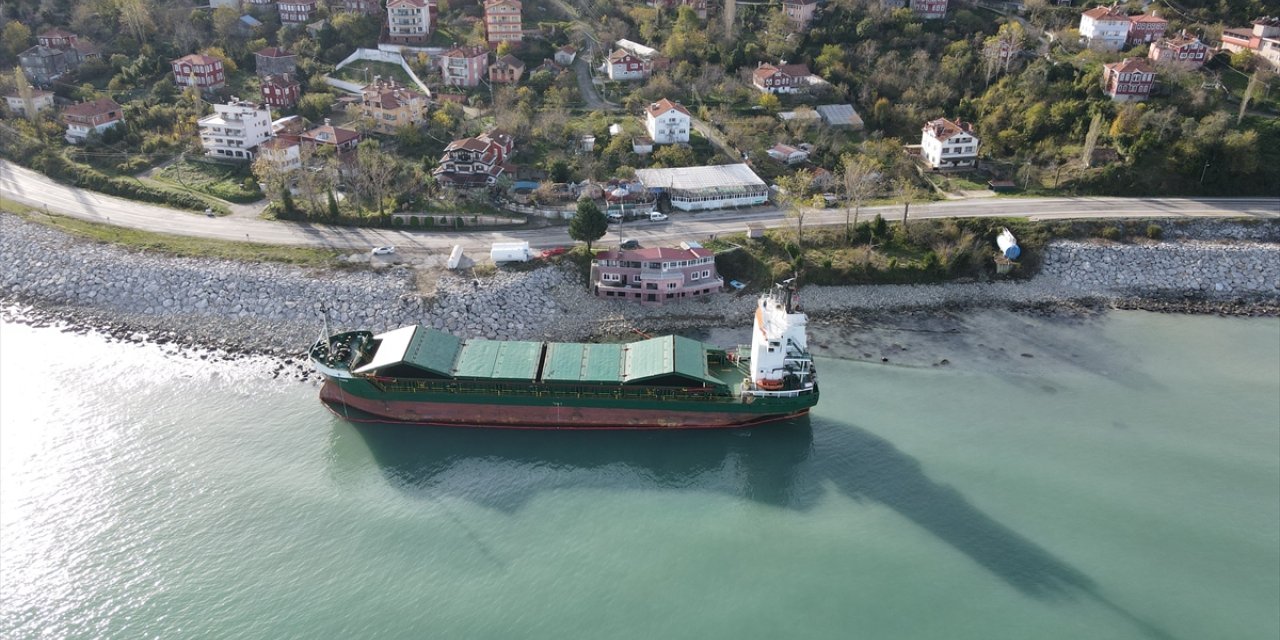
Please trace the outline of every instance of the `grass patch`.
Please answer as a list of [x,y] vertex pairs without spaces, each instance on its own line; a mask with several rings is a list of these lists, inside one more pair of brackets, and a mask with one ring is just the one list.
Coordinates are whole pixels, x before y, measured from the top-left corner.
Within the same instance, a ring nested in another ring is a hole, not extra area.
[[4,211],[16,214],[29,221],[53,228],[83,239],[140,251],[151,251],[173,256],[234,260],[250,262],[272,262],[319,268],[340,266],[338,252],[326,249],[257,244],[168,235],[92,222],[54,214],[47,214],[14,202],[5,200],[0,206]]
[[247,164],[239,165],[220,164],[206,161],[188,159],[181,162],[175,162],[154,173],[156,179],[170,185],[236,203],[248,203],[260,200],[263,196]]
[[416,89],[416,85],[400,65],[386,62],[371,60],[356,60],[341,69],[335,69],[329,76],[344,81],[360,84],[372,83],[375,77],[380,75],[382,79],[393,79],[399,83]]

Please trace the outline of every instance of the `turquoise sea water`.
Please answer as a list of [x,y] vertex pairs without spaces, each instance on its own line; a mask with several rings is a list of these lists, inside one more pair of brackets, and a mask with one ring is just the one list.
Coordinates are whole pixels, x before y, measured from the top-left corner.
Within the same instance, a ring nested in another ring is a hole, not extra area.
[[350,426],[321,409],[314,384],[271,379],[269,368],[167,355],[160,349],[12,324],[0,325],[0,638],[423,638],[1275,638],[1280,635],[1280,321],[1117,312],[1084,323],[1017,320],[1041,349],[1004,365],[952,355],[952,366],[916,368],[822,358],[823,400],[810,420],[738,433],[521,433]]

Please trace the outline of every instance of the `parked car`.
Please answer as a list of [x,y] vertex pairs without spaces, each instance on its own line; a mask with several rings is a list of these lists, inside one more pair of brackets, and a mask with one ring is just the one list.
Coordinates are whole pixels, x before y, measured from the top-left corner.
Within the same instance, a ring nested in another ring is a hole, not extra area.
[[664,221],[668,220],[669,216],[663,213],[654,211],[649,214],[649,220],[656,222]]
[[541,252],[541,257],[546,258],[561,255],[567,252],[567,247],[555,247],[546,249]]
[[622,222],[624,218],[620,212],[609,212],[606,216],[609,223],[615,223]]
[[635,249],[641,247],[638,241],[631,238],[626,238],[619,245],[621,249]]
[[372,250],[371,254],[376,256],[389,255],[395,254],[396,250],[394,246],[383,246],[381,247],[377,247]]

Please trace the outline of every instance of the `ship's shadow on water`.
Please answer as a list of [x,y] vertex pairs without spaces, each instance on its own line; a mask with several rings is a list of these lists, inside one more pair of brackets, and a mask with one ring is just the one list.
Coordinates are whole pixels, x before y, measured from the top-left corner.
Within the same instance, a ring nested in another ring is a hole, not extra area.
[[1027,596],[1043,600],[1091,600],[1155,638],[1173,637],[1105,599],[1093,579],[981,511],[954,488],[929,479],[919,462],[883,438],[859,427],[815,418],[806,418],[747,430],[654,432],[509,431],[338,424],[334,444],[344,448],[362,440],[387,479],[399,489],[429,500],[458,498],[510,513],[540,493],[568,488],[718,492],[782,508],[804,511],[813,508],[831,486],[854,500],[881,503],[916,524]]

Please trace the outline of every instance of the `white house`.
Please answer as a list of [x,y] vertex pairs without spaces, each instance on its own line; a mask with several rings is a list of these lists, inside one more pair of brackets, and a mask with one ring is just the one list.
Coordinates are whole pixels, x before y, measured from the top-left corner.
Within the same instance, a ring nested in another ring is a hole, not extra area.
[[260,156],[270,162],[283,172],[301,168],[301,154],[300,143],[295,136],[273,138],[262,143],[259,147],[258,152]]
[[[49,91],[45,91],[37,89],[32,89],[30,97],[31,105],[34,112],[38,113],[47,109],[51,109],[54,105],[54,94]],[[15,91],[6,95],[5,99],[10,111],[16,114],[26,115],[26,109],[27,101]]]
[[1128,37],[1131,22],[1127,14],[1115,10],[1111,7],[1099,6],[1082,13],[1079,29],[1082,38],[1086,40],[1090,48],[1111,51],[1118,51],[1123,48]]
[[606,74],[611,80],[620,81],[639,80],[648,77],[652,68],[650,63],[636,55],[622,49],[618,49],[609,55],[606,60],[605,67]]
[[785,144],[779,143],[765,152],[769,157],[789,165],[797,164],[807,161],[809,154],[807,151]]
[[665,98],[646,107],[646,128],[654,143],[659,144],[688,143],[691,124],[691,116],[689,111],[679,103],[675,103]]
[[272,122],[269,108],[246,101],[239,100],[234,97],[225,104],[214,104],[214,113],[199,120],[200,138],[207,155],[222,158],[250,160],[254,157],[253,153],[256,148],[272,136]]
[[924,125],[921,143],[923,157],[931,168],[935,169],[973,167],[977,165],[977,155],[979,147],[979,139],[972,133],[972,125],[958,120],[952,121],[945,118],[939,118]]

